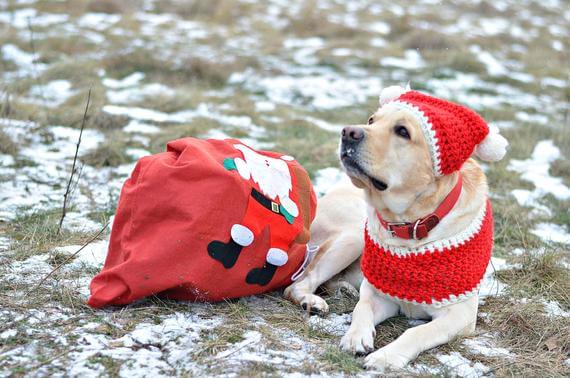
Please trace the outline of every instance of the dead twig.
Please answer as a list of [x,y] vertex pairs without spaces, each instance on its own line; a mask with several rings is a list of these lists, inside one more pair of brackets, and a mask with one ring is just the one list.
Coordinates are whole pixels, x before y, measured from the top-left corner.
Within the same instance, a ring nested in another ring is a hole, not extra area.
[[91,89],[90,87],[88,94],[87,102],[84,113],[79,135],[74,156],[72,167],[69,179],[67,184],[65,193],[64,194],[64,198],[62,210],[62,215],[58,226],[57,233],[58,236],[61,233],[62,225],[67,212],[68,198],[70,194],[71,187],[74,175],[75,175],[75,168],[77,163],[79,147],[80,147],[82,135],[85,125],[88,110],[90,102],[91,93]]
[[50,271],[46,276],[42,278],[38,284],[37,284],[31,289],[25,293],[26,297],[32,292],[38,288],[50,277],[57,271],[62,267],[68,263],[87,246],[95,240],[105,231],[109,224],[109,222],[106,222],[102,229],[90,239],[85,243],[76,251],[68,257],[60,264]]

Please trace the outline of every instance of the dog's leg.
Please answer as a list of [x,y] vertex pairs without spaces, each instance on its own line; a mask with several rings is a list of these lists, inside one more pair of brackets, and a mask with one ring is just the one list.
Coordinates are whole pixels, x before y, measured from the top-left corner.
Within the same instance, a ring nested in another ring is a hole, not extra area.
[[284,296],[293,302],[301,305],[303,308],[312,312],[325,313],[328,311],[328,305],[324,299],[317,295],[313,294],[318,287],[343,270],[356,260],[358,259],[362,251],[364,241],[361,233],[343,233],[333,241],[329,249],[319,252],[322,255],[317,255],[315,259],[311,264],[304,275],[285,290]]
[[340,345],[343,350],[357,354],[362,354],[372,351],[374,346],[375,326],[385,320],[398,314],[399,306],[395,303],[379,295],[376,290],[367,280],[363,280],[360,290],[360,298],[352,314],[352,321],[349,329],[342,339]]
[[372,369],[377,369],[382,371],[386,368],[402,368],[417,357],[422,352],[443,344],[447,343],[458,336],[465,336],[470,334],[474,331],[476,321],[478,302],[478,297],[476,296],[464,302],[439,309],[432,312],[433,320],[428,323],[408,329],[396,340],[366,357],[365,362],[366,367]]

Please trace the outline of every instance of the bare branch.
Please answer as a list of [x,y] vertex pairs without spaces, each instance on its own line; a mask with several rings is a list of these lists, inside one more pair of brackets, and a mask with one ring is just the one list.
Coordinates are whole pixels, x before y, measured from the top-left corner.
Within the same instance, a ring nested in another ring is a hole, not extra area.
[[79,147],[80,147],[82,135],[85,125],[88,110],[90,102],[91,92],[91,87],[88,93],[88,97],[87,102],[84,113],[79,135],[77,143],[71,171],[64,195],[64,198],[62,210],[62,215],[58,227],[57,234],[59,235],[61,232],[63,222],[67,212],[68,199],[69,197],[72,183],[75,172],[75,168],[77,163]]

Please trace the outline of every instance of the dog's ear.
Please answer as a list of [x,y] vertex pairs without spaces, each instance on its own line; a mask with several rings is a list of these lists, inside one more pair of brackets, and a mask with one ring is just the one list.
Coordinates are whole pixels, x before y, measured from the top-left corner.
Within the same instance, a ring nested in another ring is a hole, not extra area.
[[475,151],[476,156],[485,161],[492,162],[501,160],[505,156],[507,147],[509,143],[503,136],[499,134],[499,129],[494,126],[489,126],[489,132],[485,138],[481,143],[476,146]]

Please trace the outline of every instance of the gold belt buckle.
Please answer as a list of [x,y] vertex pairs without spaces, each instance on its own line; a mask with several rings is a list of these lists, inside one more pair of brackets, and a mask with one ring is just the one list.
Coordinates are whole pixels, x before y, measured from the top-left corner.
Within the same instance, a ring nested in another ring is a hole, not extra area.
[[279,205],[277,203],[273,202],[271,202],[271,210],[276,213],[277,213],[281,212],[279,210]]

